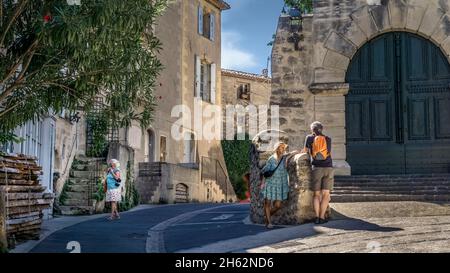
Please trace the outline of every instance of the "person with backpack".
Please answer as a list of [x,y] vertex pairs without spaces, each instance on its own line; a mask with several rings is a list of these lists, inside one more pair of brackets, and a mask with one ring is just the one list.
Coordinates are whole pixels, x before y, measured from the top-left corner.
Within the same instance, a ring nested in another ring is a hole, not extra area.
[[287,200],[289,190],[287,166],[286,156],[287,144],[282,142],[279,142],[275,144],[273,153],[268,160],[266,164],[262,169],[261,172],[265,180],[261,189],[261,193],[264,199],[265,223],[267,228],[271,229],[273,226],[271,223],[271,216],[281,209],[282,201]]
[[312,162],[312,176],[311,187],[314,192],[314,208],[316,216],[315,220],[315,224],[323,224],[328,221],[325,216],[331,199],[331,193],[334,183],[334,172],[331,154],[331,138],[323,134],[323,125],[317,121],[312,123],[310,127],[312,134],[307,136],[305,142],[305,150],[310,154]]

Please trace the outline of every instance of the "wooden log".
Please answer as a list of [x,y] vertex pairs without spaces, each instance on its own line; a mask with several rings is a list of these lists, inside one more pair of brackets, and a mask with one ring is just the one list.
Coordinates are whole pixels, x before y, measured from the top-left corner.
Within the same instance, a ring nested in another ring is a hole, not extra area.
[[42,223],[42,219],[38,219],[30,222],[12,226],[7,226],[7,230],[8,234],[25,231],[32,230],[30,229],[40,228]]
[[19,180],[24,179],[24,176],[21,174],[16,174],[4,173],[0,173],[0,179],[6,179],[4,178],[13,179]]
[[19,225],[31,222],[36,220],[40,220],[42,218],[38,215],[34,216],[32,216],[16,219],[10,219],[6,220],[6,222],[8,226],[12,226]]
[[8,218],[11,219],[18,219],[25,218],[29,217],[36,216],[42,217],[42,212],[40,211],[34,211],[34,212],[18,214],[12,215],[9,213]]
[[29,180],[14,180],[10,179],[6,180],[4,179],[0,179],[0,185],[7,185],[5,184],[12,185],[27,185],[31,186],[32,185],[37,185],[38,183],[37,181]]
[[36,212],[40,212],[45,209],[49,208],[49,205],[45,204],[47,205],[37,205],[29,207],[16,207],[8,208],[8,214],[11,218],[12,215],[16,215],[20,214]]
[[1,166],[3,167],[0,167],[0,172],[5,173],[19,174],[21,172],[18,169],[5,167]]
[[24,232],[37,229],[39,231],[41,227],[41,223],[36,223],[32,225],[19,228],[13,228],[10,230],[8,230],[8,233],[11,234],[17,233]]
[[0,252],[7,250],[8,246],[6,223],[6,211],[5,200],[5,196],[4,192],[0,192]]
[[51,199],[31,199],[29,200],[12,200],[7,202],[6,204],[6,208],[18,207],[22,207],[40,205],[50,205],[52,201]]
[[48,194],[46,193],[7,193],[6,195],[8,200],[19,200],[38,199],[48,199],[52,198],[52,196],[48,196]]
[[0,191],[11,192],[41,192],[45,191],[46,187],[40,185],[30,186],[6,186],[0,185]]

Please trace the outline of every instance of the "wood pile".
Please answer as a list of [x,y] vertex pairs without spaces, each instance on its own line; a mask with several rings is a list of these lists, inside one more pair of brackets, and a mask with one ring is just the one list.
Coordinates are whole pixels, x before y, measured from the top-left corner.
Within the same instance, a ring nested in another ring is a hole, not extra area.
[[54,198],[54,194],[45,192],[46,188],[39,184],[39,178],[42,173],[42,167],[38,166],[36,158],[24,155],[4,154],[0,156],[0,192],[4,200],[0,200],[3,204],[3,214],[0,210],[0,215],[6,224],[6,234],[10,242],[27,240],[32,239],[39,239],[43,215],[43,210],[50,208]]

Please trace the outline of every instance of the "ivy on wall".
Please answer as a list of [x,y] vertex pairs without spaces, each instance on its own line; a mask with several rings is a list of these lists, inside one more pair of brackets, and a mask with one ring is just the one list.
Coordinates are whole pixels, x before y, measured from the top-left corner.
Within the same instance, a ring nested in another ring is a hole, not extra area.
[[136,206],[139,205],[139,195],[137,189],[135,188],[134,173],[132,163],[133,162],[129,161],[127,163],[125,187],[126,191],[125,195],[122,202],[119,203],[119,211],[127,211]]
[[250,168],[250,158],[249,154],[251,145],[251,141],[249,140],[247,135],[245,140],[237,140],[237,138],[234,140],[224,140],[221,142],[225,160],[229,176],[230,181],[232,184],[238,198],[242,200],[246,199],[247,183],[243,180],[242,176],[249,172]]
[[104,114],[96,113],[87,113],[87,119],[88,127],[90,131],[92,144],[90,144],[85,154],[89,157],[106,157],[107,153],[108,143],[108,135],[110,126],[108,118]]

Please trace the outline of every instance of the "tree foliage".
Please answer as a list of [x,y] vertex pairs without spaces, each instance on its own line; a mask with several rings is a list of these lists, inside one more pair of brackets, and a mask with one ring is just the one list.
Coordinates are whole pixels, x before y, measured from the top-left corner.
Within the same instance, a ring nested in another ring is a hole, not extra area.
[[286,5],[289,7],[297,8],[298,9],[304,13],[311,13],[313,10],[313,0],[285,0]]
[[154,104],[153,91],[156,78],[162,67],[156,55],[162,46],[152,30],[158,16],[164,11],[168,0],[129,0],[125,1],[109,0],[83,0],[79,6],[67,4],[67,0],[0,0],[0,135],[4,138],[11,138],[7,133],[29,120],[36,120],[52,113],[57,113],[64,109],[73,111],[81,109],[88,111],[92,105],[96,96],[101,95],[105,97],[106,106],[102,110],[115,127],[124,127],[130,125],[133,120],[138,120],[144,128],[150,123]]

